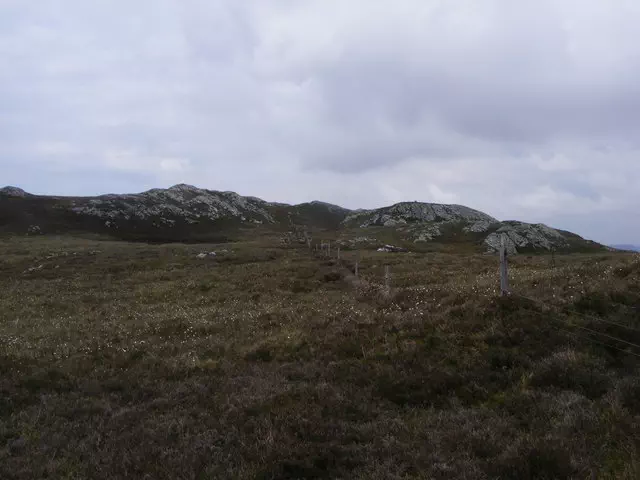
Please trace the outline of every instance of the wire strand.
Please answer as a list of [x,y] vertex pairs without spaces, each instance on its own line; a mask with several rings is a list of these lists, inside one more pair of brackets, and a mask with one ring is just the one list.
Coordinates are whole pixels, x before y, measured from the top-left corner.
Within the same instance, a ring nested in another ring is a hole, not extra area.
[[[629,330],[640,334],[640,329],[632,327],[619,323],[608,320],[588,314],[581,313],[574,309],[569,308],[566,306],[556,306],[556,308],[563,308],[569,312],[581,317],[584,319],[589,319],[605,323]],[[513,293],[509,295],[517,297],[522,298],[545,307],[550,308],[553,306],[551,305],[535,299],[518,294]]]
[[[575,333],[552,324],[551,327],[569,334],[578,338],[582,338],[620,351],[629,354],[640,357],[640,354],[631,351],[625,350],[610,344],[596,340],[590,337],[581,336]],[[584,330],[596,335],[601,335],[615,341],[621,342],[640,349],[640,345],[635,344],[601,332],[574,324],[570,324],[570,326]],[[518,294],[514,294],[515,296],[523,298],[544,306],[549,306],[542,302]],[[536,312],[536,311],[531,310],[529,311],[541,317],[546,316],[545,312]],[[555,313],[553,312],[546,312],[547,313]]]
[[603,336],[613,340],[621,342],[636,348],[640,349],[640,345],[635,344],[604,333],[591,329],[577,325],[570,325],[572,326],[589,332],[595,334]]
[[640,334],[640,330],[629,326],[608,320],[592,315],[579,312],[573,309],[565,308],[568,312],[583,318],[584,319],[588,319],[612,325],[632,331]]
[[593,343],[599,344],[619,351],[628,354],[635,356],[640,358],[640,354],[626,350],[620,348],[609,344],[604,342],[599,341],[589,337],[582,336],[564,329],[558,327],[554,327],[558,330],[568,334],[574,337],[589,341]]

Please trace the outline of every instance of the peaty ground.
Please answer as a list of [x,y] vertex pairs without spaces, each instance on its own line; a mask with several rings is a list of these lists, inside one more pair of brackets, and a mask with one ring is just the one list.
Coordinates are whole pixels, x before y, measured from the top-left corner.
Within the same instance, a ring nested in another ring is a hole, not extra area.
[[[229,245],[150,245],[67,238],[42,237],[0,240],[0,479],[107,479],[126,478],[180,479],[213,478],[266,479],[299,478],[388,479],[429,478],[640,478],[640,349],[630,344],[640,344],[640,257],[620,254],[559,256],[554,270],[545,256],[520,256],[511,260],[513,297],[498,299],[496,257],[459,253],[394,254],[362,253],[359,280],[352,275],[355,252],[342,252],[342,263],[316,257],[303,248],[284,248],[269,240]],[[387,296],[382,285],[385,264],[390,264],[392,291]],[[196,258],[199,253],[213,251],[218,255]]]

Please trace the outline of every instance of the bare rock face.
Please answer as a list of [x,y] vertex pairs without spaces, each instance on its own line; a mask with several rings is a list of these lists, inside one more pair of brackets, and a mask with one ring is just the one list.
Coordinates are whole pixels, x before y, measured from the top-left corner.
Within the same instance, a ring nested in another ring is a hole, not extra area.
[[407,249],[400,247],[399,247],[392,245],[385,245],[377,249],[377,252],[396,253],[406,253]]
[[9,186],[5,186],[7,187],[0,188],[0,195],[3,195],[11,197],[18,197],[23,198],[29,196],[29,194],[22,189],[21,189],[17,187]]
[[440,225],[436,224],[426,224],[413,231],[414,243],[426,242],[431,241],[442,235]]
[[143,220],[154,219],[167,226],[172,226],[176,220],[183,220],[187,223],[194,223],[203,219],[212,220],[234,218],[245,221],[274,223],[273,219],[266,208],[266,202],[254,197],[243,197],[233,192],[217,192],[180,184],[167,189],[154,189],[140,194],[108,195],[90,199],[76,201],[72,209],[77,214],[93,216],[109,221],[120,219],[128,220],[133,219]]
[[514,254],[523,249],[547,250],[567,248],[568,244],[567,240],[561,232],[543,224],[531,224],[520,222],[504,222],[497,230],[489,235],[484,241],[485,246],[489,252],[495,252],[500,250],[502,234],[505,238],[505,246],[509,254]]
[[490,223],[498,222],[494,218],[484,213],[465,206],[437,204],[416,202],[403,202],[392,206],[373,210],[361,210],[348,215],[343,222],[346,225],[359,226],[363,228],[371,226],[384,226],[391,227],[411,223],[438,222],[451,222],[455,221],[476,222],[482,221]]
[[531,224],[513,221],[501,222],[482,212],[460,205],[444,205],[413,202],[411,203],[400,203],[390,207],[373,210],[362,210],[353,212],[345,218],[342,225],[361,228],[376,227],[391,227],[402,233],[406,240],[416,243],[437,241],[446,242],[453,235],[474,242],[482,242],[489,252],[499,251],[502,235],[504,234],[508,253],[513,254],[523,250],[546,250],[567,248],[569,244],[564,233],[542,224]]
[[468,233],[481,233],[486,232],[491,229],[491,227],[495,224],[495,220],[494,222],[486,220],[481,220],[476,222],[475,222],[466,226],[463,230]]

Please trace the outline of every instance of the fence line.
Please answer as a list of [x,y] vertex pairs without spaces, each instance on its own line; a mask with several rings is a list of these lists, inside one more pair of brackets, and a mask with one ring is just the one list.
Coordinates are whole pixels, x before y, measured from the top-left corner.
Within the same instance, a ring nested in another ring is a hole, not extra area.
[[[640,345],[630,342],[614,336],[578,325],[571,323],[568,325],[588,332],[593,335],[600,335],[609,339],[626,344],[632,347],[640,349]],[[625,353],[628,353],[640,357],[640,355],[632,351],[626,350],[604,342],[589,337],[581,336],[575,333],[557,326],[551,325],[552,327],[570,334],[579,338],[584,338],[593,341],[602,345],[605,345]],[[581,315],[579,312],[573,311],[571,312],[584,319],[590,319],[604,322],[605,323],[612,323],[617,326],[627,328],[635,332],[640,332],[639,330],[619,324],[613,322],[609,322],[601,318],[588,315]],[[514,296],[522,298],[545,307],[550,307],[550,305],[532,298],[517,294],[512,294]],[[530,310],[531,313],[542,315],[542,312],[537,312]],[[557,312],[549,311],[548,313],[559,313]]]
[[640,333],[640,329],[632,327],[626,325],[601,318],[590,314],[578,312],[577,310],[569,308],[567,305],[553,305],[545,303],[533,298],[511,292],[510,296],[522,298],[535,303],[548,307],[563,308],[568,312],[580,317],[609,324],[615,326],[622,328],[627,329],[634,332]]
[[555,328],[577,338],[579,338],[595,343],[606,346],[613,349],[617,350],[621,352],[640,357],[640,354],[628,350],[624,350],[613,345],[603,342],[594,339],[590,337],[582,336],[568,330],[557,327],[553,327]]
[[[640,354],[634,352],[627,349],[626,350],[619,347],[593,338],[589,336],[580,335],[576,333],[556,325],[549,323],[550,327],[562,332],[566,333],[577,338],[581,338],[592,342],[612,348],[621,352],[640,357]],[[573,324],[569,324],[569,326],[588,330],[595,335],[602,335],[612,339],[615,341],[626,343],[636,348],[640,349],[640,345],[635,344],[603,333]],[[545,312],[538,312],[533,310],[529,310],[529,313],[531,313],[547,320],[547,314],[556,313],[551,311]],[[542,303],[528,297],[517,295],[518,296],[534,302],[542,304]]]
[[[632,332],[640,333],[640,329],[594,316],[590,314],[578,312],[567,305],[553,305],[527,296],[512,292],[509,287],[508,268],[506,242],[503,236],[500,247],[500,296],[511,296],[521,298],[541,306],[547,310],[546,314],[555,314],[574,315],[584,320],[589,320],[622,328]],[[640,345],[593,329],[572,323],[568,323],[568,327],[573,327],[586,332],[591,335],[599,335],[608,339],[625,344],[631,347],[640,349]],[[640,354],[595,339],[590,336],[581,336],[576,333],[551,324],[551,327],[564,332],[576,338],[580,338],[624,352],[640,357]],[[391,294],[391,281],[390,266],[386,264],[384,270],[384,282],[381,286],[387,296]],[[331,259],[331,251],[330,242],[322,242],[320,247],[323,254]],[[358,249],[354,269],[355,277],[359,279],[360,253]],[[336,243],[336,258],[338,265],[342,265],[342,261],[340,244]],[[636,310],[639,308],[615,302],[609,303]],[[545,313],[530,310],[530,312],[540,316]],[[555,265],[555,253],[553,260]],[[557,309],[563,309],[559,313]]]
[[570,325],[573,326],[582,330],[588,331],[588,332],[606,337],[613,340],[621,342],[634,347],[640,349],[640,345],[621,339],[618,338],[598,331],[577,325]]

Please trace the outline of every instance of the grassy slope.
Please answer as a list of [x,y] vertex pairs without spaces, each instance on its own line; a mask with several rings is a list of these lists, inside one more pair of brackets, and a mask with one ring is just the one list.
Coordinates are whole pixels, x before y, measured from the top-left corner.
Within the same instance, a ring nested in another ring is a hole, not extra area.
[[[633,255],[557,256],[558,268],[551,270],[546,256],[514,257],[511,269],[513,290],[553,305],[549,309],[518,298],[496,300],[496,259],[490,256],[446,253],[391,255],[363,252],[360,284],[347,272],[354,252],[344,252],[344,266],[310,256],[304,250],[280,249],[274,239],[232,245],[233,252],[199,261],[195,254],[230,246],[149,245],[43,237],[0,242],[0,478],[224,478],[585,478],[592,472],[603,478],[639,478],[637,454],[640,413],[640,358],[575,337],[577,324],[640,344],[640,334],[572,315],[574,309],[640,329],[640,278],[640,261]],[[390,299],[381,294],[379,285],[386,262],[392,267],[394,290]]]

